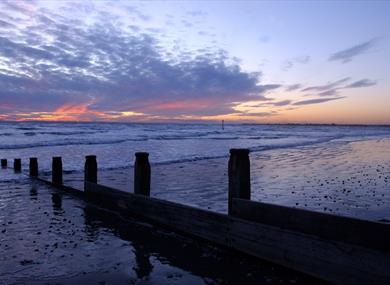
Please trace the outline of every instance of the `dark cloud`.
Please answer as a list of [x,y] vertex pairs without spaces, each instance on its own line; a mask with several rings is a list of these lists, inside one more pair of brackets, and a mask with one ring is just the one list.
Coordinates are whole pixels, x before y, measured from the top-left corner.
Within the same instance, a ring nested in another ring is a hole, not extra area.
[[312,91],[318,91],[320,92],[327,91],[330,89],[332,89],[339,86],[344,83],[345,83],[350,80],[350,77],[346,77],[339,80],[332,82],[330,82],[324,85],[315,86],[311,86],[306,88],[302,90],[303,92]]
[[329,90],[318,93],[318,96],[333,96],[338,94],[338,89],[336,88],[334,89],[329,89]]
[[[324,85],[317,86],[313,86],[305,88],[301,91],[306,92],[311,91],[318,92],[316,95],[320,97],[327,96],[333,96],[338,95],[339,91],[343,89],[368,87],[373,86],[377,84],[377,82],[369,79],[362,79],[351,83],[346,85],[343,83],[346,83],[352,79],[350,77],[346,77],[339,80],[332,82],[330,82]],[[312,96],[314,94],[308,94],[308,96]]]
[[264,117],[273,116],[278,114],[278,112],[274,111],[271,111],[267,112],[252,112],[237,114],[237,115],[245,117]]
[[[206,50],[189,56],[184,52],[178,52],[170,56],[160,46],[160,42],[151,34],[146,34],[137,29],[131,29],[127,33],[116,25],[117,21],[108,15],[97,14],[103,17],[97,23],[88,25],[52,13],[35,11],[33,17],[28,26],[20,28],[17,34],[7,30],[0,31],[0,56],[11,62],[7,70],[0,70],[0,100],[17,109],[28,111],[51,111],[65,104],[85,104],[90,110],[102,112],[112,112],[135,111],[153,115],[175,116],[180,115],[217,115],[231,113],[236,103],[252,100],[263,100],[266,92],[279,88],[277,84],[260,84],[261,73],[252,73],[243,71],[237,62],[222,49]],[[137,11],[130,7],[130,12],[140,16]]]
[[296,102],[291,105],[293,105],[297,106],[306,105],[316,104],[323,103],[330,101],[338,100],[346,97],[334,97],[332,98],[320,98],[305,100]]
[[289,105],[291,104],[291,100],[282,100],[284,101],[280,101],[272,103],[272,105],[277,106],[284,106]]
[[361,43],[354,46],[353,47],[342,50],[333,54],[329,57],[329,61],[339,61],[343,63],[346,63],[352,61],[352,59],[359,55],[363,54],[370,49],[378,42],[378,38],[374,38],[366,42]]
[[344,87],[347,88],[355,88],[368,87],[373,86],[377,84],[377,82],[369,79],[363,79],[354,82]]
[[292,84],[294,85],[289,85],[284,88],[288,91],[293,91],[299,89],[303,88],[302,87],[302,85],[300,84]]

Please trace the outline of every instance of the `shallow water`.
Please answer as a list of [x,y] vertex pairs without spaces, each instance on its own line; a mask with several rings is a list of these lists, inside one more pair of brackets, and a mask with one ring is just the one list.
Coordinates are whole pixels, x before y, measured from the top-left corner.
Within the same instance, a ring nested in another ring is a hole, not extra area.
[[0,157],[12,159],[17,157],[23,158],[23,167],[27,168],[28,158],[34,156],[39,158],[41,171],[51,171],[51,156],[62,156],[66,171],[83,171],[84,156],[90,154],[97,155],[100,165],[104,169],[118,169],[133,165],[134,153],[138,151],[146,151],[150,153],[150,159],[153,164],[163,164],[167,165],[179,162],[191,162],[216,158],[227,158],[230,148],[249,148],[253,152],[262,152],[267,150],[287,148],[291,149],[301,146],[313,146],[326,142],[331,142],[336,140],[351,141],[357,141],[369,138],[390,138],[390,127],[380,126],[335,126],[313,125],[226,125],[223,131],[220,125],[212,124],[142,124],[98,123],[62,123],[26,122],[14,123],[0,122]]
[[119,216],[88,204],[83,201],[8,170],[0,169],[0,284],[319,284],[319,281],[274,265],[190,239],[139,221],[128,219],[124,220]]

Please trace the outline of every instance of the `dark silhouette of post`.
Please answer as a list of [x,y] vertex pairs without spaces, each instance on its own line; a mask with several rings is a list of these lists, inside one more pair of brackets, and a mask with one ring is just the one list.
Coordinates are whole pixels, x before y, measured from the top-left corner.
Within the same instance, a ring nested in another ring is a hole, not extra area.
[[15,159],[14,160],[14,171],[17,172],[21,172],[21,159],[19,158]]
[[[85,157],[86,161],[85,159],[84,177],[84,181],[87,182],[97,183],[97,165],[96,156],[94,155],[89,155]],[[84,188],[85,190],[85,185]]]
[[53,157],[52,160],[52,182],[56,184],[62,185],[63,183],[62,163],[62,158],[60,157]]
[[232,199],[235,198],[246,199],[250,200],[250,196],[251,192],[250,187],[250,172],[249,149],[231,149],[228,167],[229,184],[228,197],[229,198],[228,205],[228,210],[229,216],[232,212]]
[[7,159],[1,159],[1,167],[3,168],[7,168]]
[[31,157],[29,163],[29,175],[33,177],[38,177],[38,161],[36,157]]
[[149,154],[145,152],[139,152],[135,154],[136,157],[134,171],[134,193],[137,194],[148,196],[150,196],[150,188],[151,170],[148,158]]

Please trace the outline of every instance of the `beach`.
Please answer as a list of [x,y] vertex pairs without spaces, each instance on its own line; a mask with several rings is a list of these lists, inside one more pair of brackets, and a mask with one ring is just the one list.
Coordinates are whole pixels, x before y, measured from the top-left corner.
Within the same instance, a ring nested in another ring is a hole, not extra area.
[[265,262],[185,237],[138,220],[128,218],[124,219],[120,216],[97,207],[92,206],[85,202],[20,174],[16,174],[11,170],[1,170],[0,195],[0,284],[236,284],[240,283],[255,284],[326,284],[302,274]]
[[[62,156],[64,168],[64,184],[83,190],[84,168],[84,155],[96,154],[98,162],[98,183],[129,192],[133,192],[134,152],[149,151],[152,171],[151,196],[222,213],[227,213],[228,178],[227,173],[229,148],[250,148],[251,184],[251,200],[388,223],[390,219],[390,151],[390,127],[344,126],[297,126],[259,125],[227,126],[225,131],[217,130],[217,125],[89,124],[53,123],[1,123],[1,133],[0,154],[11,164],[13,158],[22,158],[23,173],[27,173],[28,157],[37,156],[41,174],[50,180],[51,156]],[[57,284],[70,284],[74,283],[97,284],[237,284],[237,282],[275,284],[319,284],[319,281],[274,265],[187,238],[134,219],[124,219],[33,180],[22,174],[14,173],[12,169],[1,170],[0,181],[1,268],[0,279],[4,284]],[[226,274],[234,269],[235,274]]]

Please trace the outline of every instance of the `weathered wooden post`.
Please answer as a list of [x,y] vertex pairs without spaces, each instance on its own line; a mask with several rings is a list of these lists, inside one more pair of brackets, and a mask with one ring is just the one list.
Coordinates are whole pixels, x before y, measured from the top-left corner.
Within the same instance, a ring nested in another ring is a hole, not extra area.
[[229,216],[232,212],[232,199],[235,198],[246,199],[250,200],[250,196],[251,192],[250,187],[250,172],[249,149],[231,149],[228,167],[229,186],[228,195],[228,210]]
[[33,177],[38,177],[38,161],[36,157],[31,157],[29,163],[29,175]]
[[3,168],[7,168],[7,159],[1,159],[1,167]]
[[62,163],[62,158],[60,157],[53,157],[52,160],[52,182],[56,184],[62,185],[63,183]]
[[149,154],[146,152],[139,152],[135,154],[136,157],[134,171],[134,193],[137,194],[148,196],[150,196],[150,186],[151,174],[151,170],[148,158]]
[[21,160],[20,158],[16,158],[15,160],[14,158],[14,171],[17,172],[21,172]]
[[85,182],[97,183],[97,165],[96,156],[94,155],[89,155],[85,157],[85,159],[84,178],[84,191],[86,188]]

